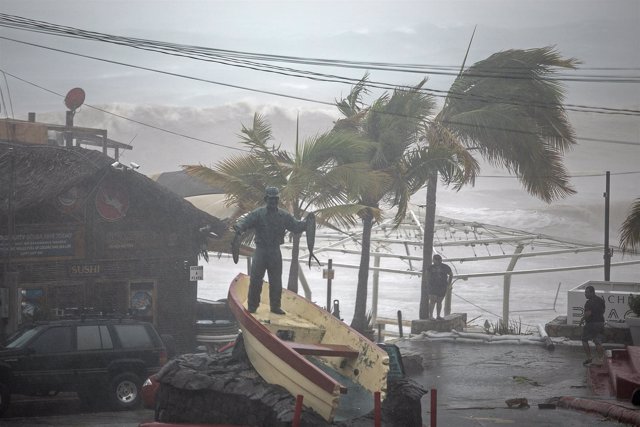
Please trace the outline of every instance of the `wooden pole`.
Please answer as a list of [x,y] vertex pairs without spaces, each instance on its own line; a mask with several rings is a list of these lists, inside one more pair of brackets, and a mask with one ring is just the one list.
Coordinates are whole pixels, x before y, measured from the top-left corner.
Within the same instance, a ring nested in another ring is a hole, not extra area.
[[431,389],[430,404],[431,402],[430,411],[430,427],[437,427],[437,389]]
[[301,425],[301,415],[303,400],[303,395],[297,395],[296,397],[296,401],[293,419],[292,423],[292,427],[300,427]]
[[378,317],[377,316],[378,299],[379,287],[379,270],[376,269],[380,267],[380,258],[377,252],[374,256],[374,269],[373,273],[372,292],[372,321],[374,325]]
[[502,320],[503,326],[508,331],[509,321],[509,303],[510,293],[511,275],[510,273],[514,268],[518,260],[520,255],[524,248],[524,244],[518,244],[511,259],[509,266],[507,268],[507,272],[504,276],[503,287],[503,316]]
[[75,111],[71,110],[67,110],[66,113],[66,122],[65,143],[66,147],[70,147],[73,146],[73,134],[72,130],[74,125],[73,123],[74,115]]
[[606,187],[604,195],[605,199],[604,238],[604,281],[610,281],[611,252],[609,245],[609,218],[610,196],[610,171],[606,171]]
[[331,297],[332,289],[332,280],[333,276],[332,263],[332,259],[328,259],[328,266],[326,274],[327,280],[327,298],[326,303],[327,311],[331,312],[331,307],[332,295]]
[[377,427],[381,427],[381,395],[380,391],[375,391],[374,394],[374,426]]

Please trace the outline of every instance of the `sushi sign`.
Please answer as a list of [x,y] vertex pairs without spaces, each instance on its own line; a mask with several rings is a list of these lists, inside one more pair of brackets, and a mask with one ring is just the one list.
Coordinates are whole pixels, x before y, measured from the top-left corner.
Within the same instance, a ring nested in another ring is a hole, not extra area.
[[624,282],[602,282],[588,281],[577,287],[568,291],[567,316],[567,324],[578,325],[584,313],[584,306],[586,299],[584,293],[584,289],[590,285],[594,287],[596,295],[603,298],[605,302],[605,309],[604,318],[606,322],[623,322],[628,315],[632,313],[628,304],[629,294],[640,295],[640,283]]

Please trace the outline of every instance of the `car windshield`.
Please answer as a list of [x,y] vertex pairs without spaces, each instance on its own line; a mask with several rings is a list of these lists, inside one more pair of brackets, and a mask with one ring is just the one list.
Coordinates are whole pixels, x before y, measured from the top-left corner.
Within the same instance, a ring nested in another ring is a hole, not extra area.
[[23,331],[17,334],[10,338],[5,348],[20,348],[34,336],[44,327],[38,326]]

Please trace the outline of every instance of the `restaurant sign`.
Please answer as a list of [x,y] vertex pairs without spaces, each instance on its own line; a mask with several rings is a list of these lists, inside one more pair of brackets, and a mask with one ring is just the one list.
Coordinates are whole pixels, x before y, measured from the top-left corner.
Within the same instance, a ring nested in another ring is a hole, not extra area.
[[11,258],[15,258],[70,257],[77,256],[76,252],[77,248],[77,233],[72,231],[56,231],[52,232],[15,233],[10,240],[8,235],[0,235],[0,257],[7,257],[9,254],[9,246],[11,249]]
[[101,267],[100,264],[86,264],[83,263],[79,264],[72,264],[68,266],[68,276],[92,276],[99,275],[101,271]]

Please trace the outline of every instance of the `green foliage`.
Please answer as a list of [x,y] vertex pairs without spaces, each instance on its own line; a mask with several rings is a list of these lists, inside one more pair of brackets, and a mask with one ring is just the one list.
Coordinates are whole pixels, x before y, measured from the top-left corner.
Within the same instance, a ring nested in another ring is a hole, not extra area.
[[373,214],[383,206],[396,207],[397,213],[395,219],[397,225],[404,219],[411,196],[423,186],[431,171],[442,170],[448,179],[455,180],[466,175],[455,167],[459,167],[456,154],[441,148],[432,150],[419,142],[424,139],[423,133],[426,121],[436,105],[433,97],[424,88],[426,79],[411,87],[396,88],[392,93],[385,93],[373,101],[368,108],[361,98],[368,93],[367,86],[368,74],[355,85],[347,97],[335,103],[344,117],[336,121],[333,131],[346,131],[354,133],[369,143],[370,148],[362,162],[379,180],[377,185],[368,185],[360,187],[349,185],[348,194],[360,204],[369,207],[360,213],[363,225],[361,256],[352,327],[361,332],[367,328],[366,308],[371,230],[376,219]]
[[[528,193],[548,203],[575,194],[569,175],[563,161],[563,154],[576,143],[576,138],[564,106],[565,91],[562,83],[552,77],[559,70],[576,68],[580,62],[573,58],[564,58],[552,47],[500,51],[462,70],[449,90],[442,109],[428,124],[425,136],[430,147],[440,145],[459,146],[475,157],[480,157],[494,167],[499,167],[514,175]],[[427,183],[426,207],[425,211],[424,256],[427,260],[433,254],[433,231],[435,222],[437,178],[432,178]],[[421,297],[421,317],[425,316],[425,308],[428,297],[424,291]],[[423,263],[423,278],[422,289],[428,289],[426,269],[429,263]],[[470,175],[465,183],[474,183]],[[439,170],[441,179],[446,176]]]
[[636,316],[640,317],[640,296],[635,296],[631,294],[630,293],[628,301],[628,304],[630,308]]
[[633,202],[633,203],[627,217],[620,228],[620,245],[623,252],[635,252],[640,246],[640,197]]
[[495,322],[489,322],[487,319],[484,324],[484,328],[486,333],[494,335],[530,335],[531,333],[529,328],[523,331],[523,325],[520,317],[518,320],[510,319],[508,325],[505,325],[503,321],[499,319]]

